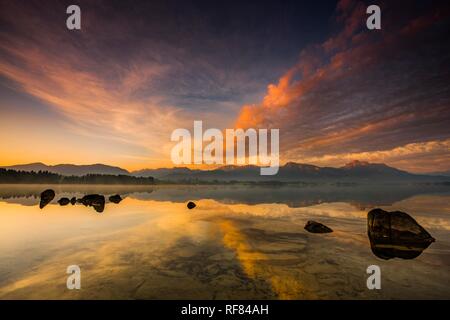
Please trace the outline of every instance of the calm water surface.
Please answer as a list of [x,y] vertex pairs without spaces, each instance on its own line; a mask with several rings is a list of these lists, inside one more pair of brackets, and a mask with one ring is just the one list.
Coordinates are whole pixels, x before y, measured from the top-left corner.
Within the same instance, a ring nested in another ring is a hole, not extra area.
[[[325,187],[185,186],[128,187],[122,186],[20,186],[2,185],[0,189],[0,299],[279,299],[398,299],[403,298],[450,299],[450,188],[396,186],[386,188],[335,186]],[[374,207],[407,212],[437,240],[414,260],[393,259],[384,261],[372,253],[367,235],[367,212]],[[56,202],[61,196],[78,197],[95,192],[108,196],[117,192],[125,198],[120,204],[107,203],[103,213],[97,213],[93,208],[80,205],[59,206]],[[382,290],[368,290],[366,286],[366,268],[373,264],[380,265],[382,273]],[[66,285],[66,267],[76,264],[81,268],[81,290],[67,290]],[[308,219],[321,222],[335,230],[330,234],[310,234],[303,228]],[[52,187],[57,193],[55,199],[43,209],[39,209],[39,193],[48,187]],[[186,203],[191,200],[198,204],[194,210],[187,210]]]

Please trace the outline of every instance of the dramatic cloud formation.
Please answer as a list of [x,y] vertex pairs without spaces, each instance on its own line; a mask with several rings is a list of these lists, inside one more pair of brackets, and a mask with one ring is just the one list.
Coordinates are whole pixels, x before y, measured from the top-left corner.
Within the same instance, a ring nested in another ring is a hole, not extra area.
[[281,153],[285,161],[298,161],[326,165],[341,165],[353,159],[380,161],[406,169],[417,171],[448,169],[450,128],[450,73],[445,66],[449,61],[449,45],[445,38],[448,28],[449,7],[445,5],[409,11],[406,4],[397,6],[391,3],[382,3],[383,12],[382,31],[370,31],[365,27],[366,17],[366,6],[362,2],[346,0],[338,2],[337,11],[337,20],[342,26],[341,31],[321,44],[313,45],[302,51],[298,63],[283,75],[276,84],[269,85],[261,104],[243,106],[236,122],[236,127],[269,127],[281,129]]
[[[67,131],[93,139],[103,139],[103,143],[128,145],[128,152],[133,149],[131,153],[121,155],[114,154],[113,157],[133,157],[133,153],[149,160],[153,157],[165,159],[166,146],[160,142],[165,141],[171,127],[180,126],[180,109],[160,102],[156,95],[136,97],[140,89],[151,87],[154,81],[169,71],[169,67],[151,59],[143,59],[135,58],[128,62],[120,63],[114,55],[119,52],[106,51],[107,41],[126,40],[127,24],[120,28],[113,23],[103,22],[101,16],[90,17],[89,14],[83,15],[83,27],[88,28],[96,19],[105,30],[99,30],[93,27],[90,33],[71,33],[65,28],[64,15],[57,15],[58,9],[65,9],[61,4],[55,4],[54,11],[38,3],[10,2],[3,8],[2,22],[9,27],[1,31],[0,49],[3,57],[0,61],[1,75],[17,83],[21,90],[33,96],[51,107],[65,118],[65,129],[59,133],[64,136]],[[92,154],[97,149],[102,149],[102,141],[97,146],[88,151]],[[48,154],[54,154],[56,147],[52,146],[47,150]],[[44,145],[51,146],[53,140],[50,136]],[[68,137],[66,144],[74,144],[73,137]],[[75,157],[72,161],[81,161],[71,152],[68,157]],[[78,153],[83,154],[86,150],[79,148]],[[43,125],[38,122],[34,125],[38,127]],[[18,144],[28,144],[22,140]],[[39,111],[45,113],[45,107]],[[86,158],[95,160],[85,154]],[[121,160],[126,163],[127,158]],[[28,116],[25,112],[22,117]]]
[[103,162],[132,169],[173,165],[170,160],[170,133],[177,128],[192,128],[193,120],[203,120],[205,127],[227,128],[235,126],[281,128],[281,160],[307,162],[323,165],[340,165],[354,159],[377,161],[416,171],[448,170],[450,75],[447,66],[449,61],[448,24],[449,7],[445,2],[429,1],[382,3],[382,31],[370,31],[365,28],[367,3],[350,0],[335,2],[300,3],[296,1],[262,3],[258,1],[214,2],[146,1],[129,3],[110,1],[81,1],[82,31],[69,31],[66,27],[66,8],[71,1],[0,1],[0,134],[4,141],[0,147],[1,165],[40,161],[52,164],[64,162],[85,163]]
[[[132,168],[170,166],[170,131],[180,127],[191,128],[194,119],[204,120],[210,127],[230,127],[240,106],[244,101],[253,100],[262,95],[266,83],[274,81],[308,39],[308,29],[298,27],[302,24],[321,29],[320,25],[300,9],[287,2],[284,7],[274,4],[261,5],[257,3],[187,3],[176,1],[152,2],[146,1],[130,3],[107,1],[81,1],[82,31],[69,31],[66,27],[66,8],[71,1],[0,1],[0,112],[0,133],[6,142],[0,150],[2,164],[37,161],[54,162],[105,162]],[[303,30],[305,41],[285,41]],[[324,17],[331,7],[325,6]],[[277,36],[282,32],[287,39]]]

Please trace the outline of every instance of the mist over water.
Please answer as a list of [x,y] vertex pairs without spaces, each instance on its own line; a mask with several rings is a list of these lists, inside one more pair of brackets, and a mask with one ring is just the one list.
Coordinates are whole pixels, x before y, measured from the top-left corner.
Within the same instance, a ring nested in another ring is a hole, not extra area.
[[[450,188],[441,186],[405,185],[378,186],[356,185],[265,186],[233,185],[200,186],[186,185],[162,186],[83,186],[4,185],[0,187],[0,298],[53,299],[265,299],[446,299],[450,298],[449,276],[450,256]],[[414,259],[380,259],[372,253],[367,233],[367,212],[374,208],[407,212],[437,240]],[[80,197],[93,193],[105,195],[119,194],[125,199],[118,204],[107,202],[102,214],[80,204],[61,206],[56,202],[62,197]],[[66,267],[75,264],[81,267],[81,290],[67,290],[66,285]],[[381,266],[382,290],[367,290],[367,266]],[[309,219],[320,222],[335,230],[329,234],[312,234],[303,229]],[[39,194],[46,188],[53,188],[57,195],[45,208],[39,210]],[[187,201],[194,201],[197,206],[190,211],[186,206]]]

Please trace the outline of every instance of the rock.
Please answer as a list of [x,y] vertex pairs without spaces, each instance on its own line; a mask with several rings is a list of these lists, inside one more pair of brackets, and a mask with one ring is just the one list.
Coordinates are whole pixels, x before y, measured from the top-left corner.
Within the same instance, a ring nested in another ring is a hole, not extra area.
[[76,197],[72,197],[70,201],[71,204],[74,205],[75,205],[77,201]]
[[334,231],[330,228],[320,223],[313,221],[308,221],[304,228],[305,229],[309,232],[314,233],[330,233]]
[[44,208],[44,207],[54,199],[55,195],[55,191],[51,189],[46,189],[48,190],[43,191],[40,196],[40,209]]
[[117,204],[121,202],[123,200],[121,196],[117,194],[117,195],[110,196],[109,199],[110,202]]
[[105,203],[105,198],[103,195],[95,194],[85,195],[82,199],[78,199],[77,202],[79,201],[81,203],[86,206],[90,206],[94,207],[95,210],[100,213],[104,211]]
[[195,203],[190,201],[189,203],[188,201],[187,207],[188,209],[192,209],[196,207],[196,204]]
[[408,214],[400,211],[388,212],[381,209],[374,209],[369,212],[367,217],[368,227],[368,236],[370,241],[372,252],[379,258],[387,260],[392,258],[413,259],[419,256],[435,239],[420,225]]
[[58,201],[58,202],[61,206],[65,206],[69,204],[70,202],[71,201],[67,198],[64,197],[59,200]]

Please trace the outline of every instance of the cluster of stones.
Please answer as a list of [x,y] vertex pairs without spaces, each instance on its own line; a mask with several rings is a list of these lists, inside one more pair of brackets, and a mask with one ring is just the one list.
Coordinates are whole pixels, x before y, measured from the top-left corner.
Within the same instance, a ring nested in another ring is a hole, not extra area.
[[[104,211],[105,203],[105,196],[98,194],[90,194],[78,199],[75,196],[70,199],[66,197],[61,198],[57,201],[59,205],[64,206],[68,205],[69,203],[73,205],[77,204],[84,204],[82,205],[93,207],[96,211],[100,213]],[[43,208],[53,200],[55,196],[55,191],[50,189],[49,189],[42,192],[40,196],[40,203],[39,205],[41,209]],[[122,201],[122,197],[119,195],[113,195],[109,197],[109,201],[116,204],[120,203]]]

